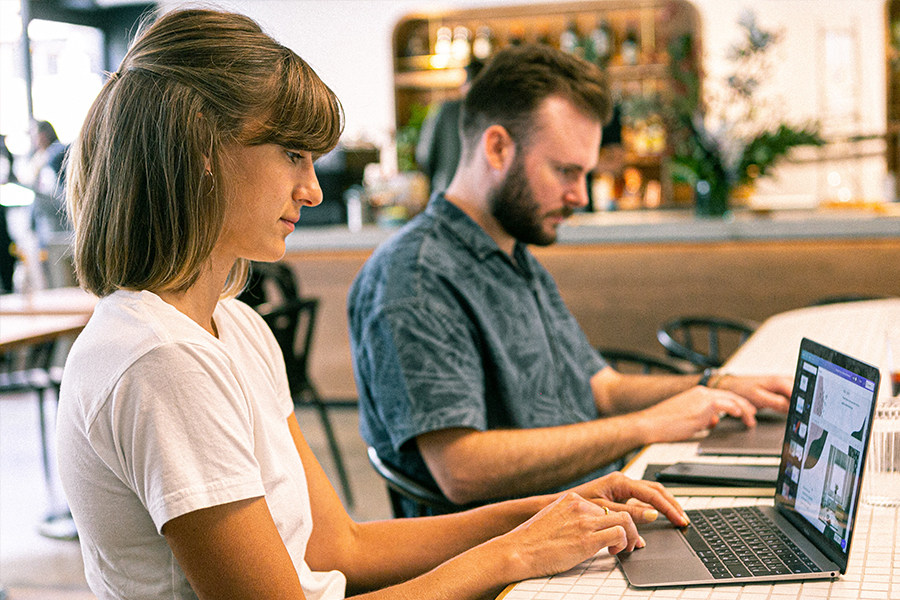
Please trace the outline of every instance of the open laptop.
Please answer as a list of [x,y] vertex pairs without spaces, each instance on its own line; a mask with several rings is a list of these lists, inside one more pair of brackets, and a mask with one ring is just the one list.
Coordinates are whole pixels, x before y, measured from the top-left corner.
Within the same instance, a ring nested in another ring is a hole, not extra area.
[[[782,441],[782,455],[773,506],[687,510],[692,524],[681,530],[664,521],[642,526],[638,529],[648,544],[645,548],[616,556],[631,586],[650,587],[788,581],[837,577],[846,571],[880,377],[878,369],[804,338],[801,343],[788,418]],[[765,531],[770,526],[775,530],[758,539],[750,539],[745,546],[729,552],[726,546],[738,538]]]

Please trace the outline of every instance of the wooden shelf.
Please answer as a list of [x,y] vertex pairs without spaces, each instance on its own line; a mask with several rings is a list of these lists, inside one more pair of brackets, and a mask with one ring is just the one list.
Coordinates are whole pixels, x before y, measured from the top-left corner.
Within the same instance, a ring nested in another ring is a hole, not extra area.
[[[488,27],[493,37],[492,53],[517,40],[527,43],[546,43],[558,47],[561,33],[574,26],[580,39],[584,39],[601,22],[613,31],[613,53],[603,61],[612,94],[622,108],[623,123],[628,133],[645,131],[646,121],[654,119],[645,111],[657,100],[664,102],[676,92],[669,64],[669,45],[683,36],[691,36],[695,69],[699,69],[700,43],[700,18],[695,8],[686,0],[597,0],[591,1],[422,12],[408,15],[396,24],[393,40],[395,105],[397,130],[408,125],[413,114],[423,115],[421,107],[458,97],[465,78],[465,68],[469,58],[454,59],[451,54],[435,55],[439,29],[465,28],[472,39],[481,28]],[[652,154],[640,154],[641,144],[630,145],[635,136],[623,136],[625,151],[617,164],[607,163],[620,177],[627,166],[640,169],[644,180],[661,180],[665,205],[671,193],[665,161],[672,151],[670,146]],[[634,64],[628,64],[621,46],[627,32],[633,32],[641,41]],[[674,136],[668,131],[665,138],[670,143]]]

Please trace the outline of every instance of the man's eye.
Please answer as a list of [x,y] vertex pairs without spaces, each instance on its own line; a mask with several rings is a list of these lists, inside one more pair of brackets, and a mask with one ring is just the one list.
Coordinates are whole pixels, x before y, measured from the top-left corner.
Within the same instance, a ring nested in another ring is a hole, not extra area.
[[563,167],[559,169],[560,174],[567,180],[573,181],[581,177],[581,170],[577,168],[567,167]]
[[298,163],[302,160],[302,156],[300,153],[292,151],[287,150],[286,153],[290,160],[294,163]]

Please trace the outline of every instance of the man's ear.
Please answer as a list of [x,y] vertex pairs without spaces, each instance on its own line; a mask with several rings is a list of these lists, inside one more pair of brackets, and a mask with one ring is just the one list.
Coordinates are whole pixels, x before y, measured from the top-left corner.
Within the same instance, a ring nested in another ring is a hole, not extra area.
[[490,167],[498,171],[504,171],[512,162],[515,156],[515,144],[508,132],[503,126],[495,124],[487,128],[483,134],[481,141],[486,160]]

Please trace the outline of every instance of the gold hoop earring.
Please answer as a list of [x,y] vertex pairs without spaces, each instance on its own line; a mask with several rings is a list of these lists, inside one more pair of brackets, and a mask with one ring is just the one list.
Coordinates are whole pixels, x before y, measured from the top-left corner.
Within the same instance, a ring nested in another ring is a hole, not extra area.
[[209,178],[209,189],[206,193],[211,193],[215,188],[215,179],[211,171],[207,169],[203,175],[203,179]]

